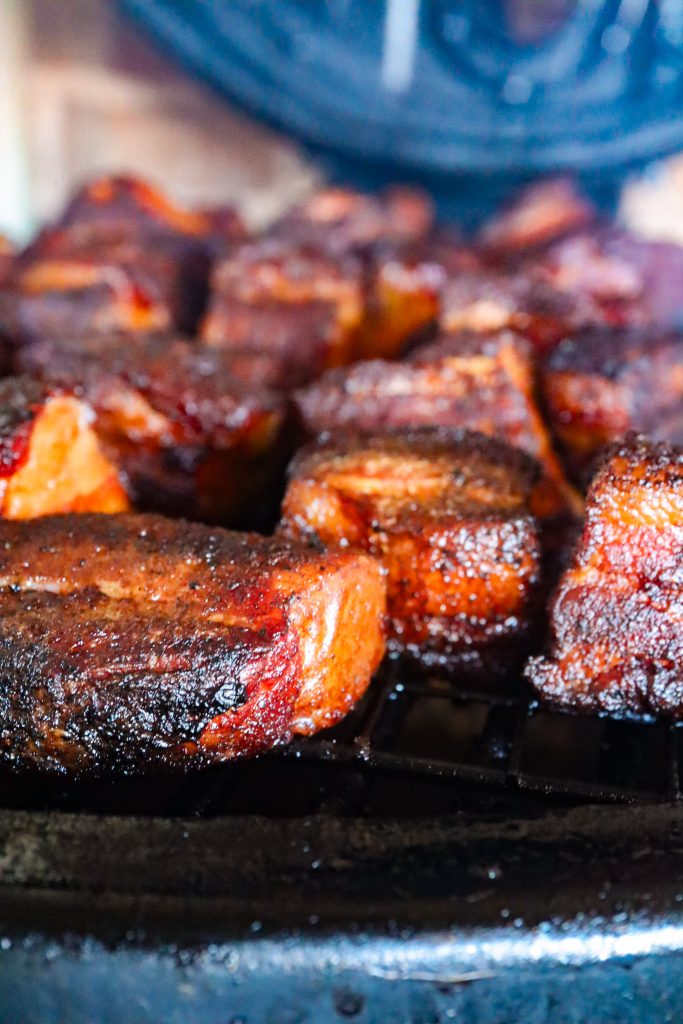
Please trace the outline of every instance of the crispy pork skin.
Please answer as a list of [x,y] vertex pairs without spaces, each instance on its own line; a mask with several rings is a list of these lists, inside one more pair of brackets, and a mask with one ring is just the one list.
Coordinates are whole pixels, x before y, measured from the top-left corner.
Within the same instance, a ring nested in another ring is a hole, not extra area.
[[571,564],[562,578],[551,608],[552,635],[549,656],[530,659],[526,674],[541,697],[552,704],[613,714],[663,714],[683,718],[683,653],[681,620],[683,567],[683,449],[632,435],[609,451],[588,493],[584,531]]
[[543,371],[543,388],[547,410],[553,430],[563,447],[567,462],[577,479],[583,479],[593,464],[597,454],[605,445],[624,436],[630,430],[639,431],[655,439],[683,443],[683,334],[663,328],[595,328],[576,334],[562,342],[550,356]]
[[179,770],[257,753],[288,740],[295,733],[310,734],[341,719],[365,691],[384,651],[385,586],[378,563],[361,552],[326,552],[302,544],[230,532],[151,515],[48,516],[30,523],[0,522],[0,755],[13,765],[78,774],[105,771]]
[[283,506],[282,532],[287,536],[313,540],[345,549],[362,548],[381,560],[388,580],[388,647],[428,667],[438,667],[471,676],[506,675],[518,669],[528,652],[540,567],[537,527],[527,508],[537,466],[519,450],[482,434],[443,429],[343,436],[306,447],[294,458]]
[[22,347],[17,356],[17,365],[24,371],[80,393],[96,412],[95,426],[105,451],[119,468],[136,507],[231,525],[256,524],[254,509],[267,499],[272,479],[284,466],[282,430],[286,413],[282,399],[261,388],[250,388],[233,378],[226,353],[177,338],[144,337],[133,341],[114,336],[69,343],[54,341]]
[[258,367],[264,368],[261,383],[278,384],[284,389],[307,382],[328,368],[349,363],[355,357],[356,339],[365,308],[364,281],[360,262],[354,256],[333,256],[320,249],[265,237],[257,242],[243,246],[218,264],[213,275],[210,305],[203,322],[202,338],[205,343],[232,352],[235,357],[235,372],[253,382],[258,379]]
[[23,519],[61,512],[120,512],[129,509],[129,501],[114,466],[105,455],[93,427],[94,415],[92,408],[72,393],[23,377],[8,377],[0,381],[0,517],[7,519]]
[[433,345],[419,349],[405,362],[368,361],[345,370],[331,371],[295,396],[303,424],[311,436],[343,429],[362,431],[428,426],[466,428],[499,437],[535,456],[543,467],[543,475],[533,494],[532,511],[545,518],[580,508],[579,498],[568,484],[535,401],[533,368],[526,342],[514,333],[505,331],[490,335],[466,333],[445,337]]

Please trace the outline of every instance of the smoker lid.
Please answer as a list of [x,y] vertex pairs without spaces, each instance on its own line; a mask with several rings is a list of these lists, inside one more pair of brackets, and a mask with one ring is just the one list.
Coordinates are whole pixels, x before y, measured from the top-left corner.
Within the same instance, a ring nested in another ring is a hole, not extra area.
[[683,146],[683,7],[673,3],[555,0],[540,5],[533,0],[387,0],[382,5],[358,0],[323,0],[305,4],[288,0],[253,0],[227,4],[173,0],[120,0],[122,7],[164,47],[212,85],[320,151],[342,158],[346,172],[360,174],[373,164],[377,176],[447,178],[452,192],[454,175],[474,181],[483,175],[498,183],[562,169],[605,179]]

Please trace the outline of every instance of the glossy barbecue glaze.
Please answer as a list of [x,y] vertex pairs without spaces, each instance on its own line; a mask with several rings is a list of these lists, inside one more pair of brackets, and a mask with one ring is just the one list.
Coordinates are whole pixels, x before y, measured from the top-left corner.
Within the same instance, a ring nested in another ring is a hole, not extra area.
[[611,450],[595,478],[587,498],[585,527],[571,565],[562,578],[551,608],[552,641],[549,656],[530,659],[527,676],[542,697],[551,703],[614,714],[664,713],[683,718],[683,652],[681,618],[683,587],[683,450],[632,435]]
[[10,763],[81,774],[101,770],[177,770],[255,753],[287,740],[294,733],[312,733],[339,720],[364,692],[383,654],[384,585],[378,564],[365,554],[339,551],[328,553],[303,545],[143,515],[47,517],[30,523],[0,523],[0,751]]
[[523,453],[503,443],[475,433],[442,429],[339,437],[304,448],[291,464],[289,485],[284,499],[282,529],[285,534],[339,546],[364,549],[381,559],[388,579],[389,649],[410,655],[421,664],[480,676],[508,674],[518,668],[528,649],[539,577],[540,547],[535,523],[527,509],[537,467]]

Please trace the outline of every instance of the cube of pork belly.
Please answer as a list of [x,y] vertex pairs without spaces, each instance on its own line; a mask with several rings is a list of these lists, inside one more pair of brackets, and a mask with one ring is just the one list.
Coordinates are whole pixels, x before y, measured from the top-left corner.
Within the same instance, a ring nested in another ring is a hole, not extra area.
[[245,517],[252,526],[260,503],[266,504],[272,482],[283,469],[282,430],[285,413],[283,401],[268,390],[247,387],[230,374],[228,354],[181,339],[149,337],[123,340],[117,337],[101,337],[82,342],[51,341],[22,348],[16,362],[23,370],[79,391],[95,409],[97,431],[107,452],[121,469],[136,506],[211,522],[240,523]]
[[541,464],[544,473],[534,492],[531,509],[544,518],[580,509],[579,498],[567,482],[535,402],[533,370],[526,342],[510,331],[491,335],[463,334],[443,338],[439,343],[417,350],[410,359],[400,364],[374,360],[347,369],[327,372],[319,381],[296,394],[297,405],[304,427],[310,436],[342,429],[361,431],[441,426],[472,429],[503,439],[533,455]]
[[592,483],[587,499],[585,527],[571,566],[563,576],[551,608],[552,639],[549,656],[531,659],[526,674],[542,698],[554,704],[614,714],[667,714],[681,719],[683,710],[683,449],[632,435],[610,451]]
[[313,245],[335,254],[355,253],[365,255],[381,242],[410,243],[426,238],[432,229],[434,222],[434,209],[430,198],[420,190],[394,186],[379,194],[369,194],[333,187],[320,190],[285,214],[271,229],[271,233],[291,243]]
[[116,331],[130,333],[192,329],[205,299],[207,265],[206,257],[194,250],[188,250],[182,241],[169,237],[146,240],[90,240],[85,243],[69,232],[49,230],[43,233],[17,261],[9,280],[3,306],[6,333],[19,340],[46,337],[79,337]]
[[599,227],[579,233],[553,245],[530,265],[527,272],[535,279],[566,295],[574,305],[573,325],[635,326],[651,324],[678,326],[683,312],[683,247],[668,243],[649,241],[617,227]]
[[408,346],[420,340],[436,326],[441,309],[442,292],[450,278],[479,269],[479,262],[473,251],[464,245],[455,232],[442,232],[410,245],[393,243],[376,245],[368,265],[368,306],[359,341],[359,357],[364,358],[391,358],[399,356]]
[[536,182],[518,191],[511,201],[484,223],[477,236],[478,248],[493,262],[512,262],[535,250],[539,250],[587,225],[596,219],[597,211],[590,201],[578,191],[576,185],[571,179],[559,177]]
[[583,323],[572,298],[558,291],[545,282],[525,273],[511,272],[484,268],[468,270],[450,277],[442,291],[439,324],[442,331],[452,333],[466,330],[485,334],[505,329],[514,330],[528,340],[537,354],[542,355],[551,350],[569,332]]
[[303,448],[291,465],[281,528],[285,534],[337,546],[362,548],[383,561],[388,586],[388,639],[390,650],[408,654],[419,663],[475,676],[506,675],[516,670],[528,652],[540,568],[537,529],[527,507],[537,468],[520,450],[479,434],[441,429],[339,437]]
[[246,229],[237,211],[229,207],[220,207],[210,210],[187,210],[173,203],[158,189],[141,179],[130,176],[120,175],[99,178],[86,184],[76,194],[68,205],[60,220],[62,226],[76,228],[89,238],[131,235],[138,238],[166,233],[207,241],[218,239],[234,242],[246,238]]
[[249,352],[258,357],[269,356],[276,370],[269,375],[275,379],[279,372],[283,389],[312,379],[328,367],[347,364],[354,357],[357,333],[364,311],[364,288],[361,264],[353,257],[336,258],[309,247],[286,244],[274,239],[264,239],[257,243],[244,246],[217,266],[213,276],[211,301],[202,329],[202,338],[207,344],[236,352],[242,360]]
[[567,463],[577,478],[582,479],[591,468],[599,451],[607,444],[622,437],[630,430],[640,431],[653,438],[678,443],[683,441],[683,334],[657,327],[623,329],[597,328],[579,333],[561,343],[548,359],[542,375],[546,406],[553,430],[564,448]]
[[74,512],[120,512],[129,508],[129,502],[114,466],[105,456],[93,427],[94,414],[90,406],[70,392],[24,377],[8,377],[0,381],[0,517],[7,519],[23,519],[55,513]]
[[180,771],[255,754],[287,741],[294,734],[309,734],[338,722],[365,692],[384,652],[385,589],[379,565],[363,552],[320,551],[304,545],[147,515],[45,517],[32,523],[0,523],[0,757],[10,765],[80,775],[104,771]]

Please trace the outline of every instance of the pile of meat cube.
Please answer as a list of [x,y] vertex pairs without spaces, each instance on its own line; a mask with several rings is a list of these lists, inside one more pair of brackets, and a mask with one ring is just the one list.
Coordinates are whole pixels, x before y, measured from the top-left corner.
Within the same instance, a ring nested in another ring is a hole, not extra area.
[[431,200],[417,190],[395,187],[375,196],[329,187],[310,197],[259,235],[251,235],[235,209],[184,210],[140,180],[111,176],[91,183],[21,253],[0,245],[0,732],[0,756],[11,765],[71,774],[181,770],[259,752],[333,725],[356,704],[385,658],[453,680],[517,680],[554,704],[601,713],[683,716],[683,648],[677,620],[683,606],[683,447],[683,248],[642,239],[604,219],[567,179],[529,186],[469,240],[436,222]]

